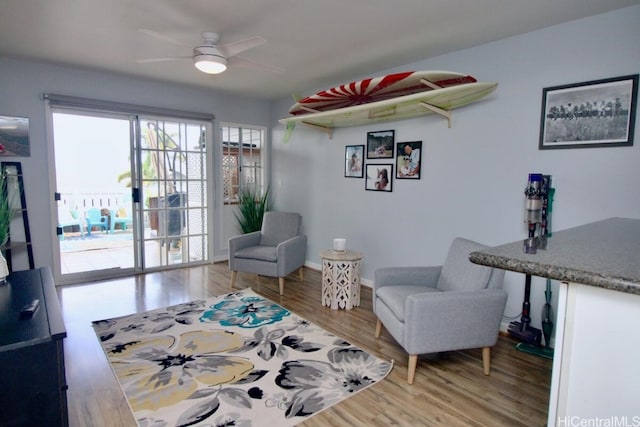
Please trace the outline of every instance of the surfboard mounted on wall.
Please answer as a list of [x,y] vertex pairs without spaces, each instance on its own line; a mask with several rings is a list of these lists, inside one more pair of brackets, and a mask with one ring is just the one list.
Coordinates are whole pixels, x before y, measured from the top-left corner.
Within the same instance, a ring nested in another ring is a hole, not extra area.
[[493,92],[499,84],[492,82],[474,82],[457,84],[441,88],[430,87],[429,89],[413,93],[340,108],[294,115],[279,121],[287,126],[286,136],[290,136],[295,126],[300,123],[314,127],[327,132],[331,138],[333,128],[364,125],[386,121],[407,119],[433,113],[439,114],[448,120],[448,126],[451,127],[451,111],[456,108],[461,107],[479,100]]
[[380,101],[395,98],[401,96],[468,83],[475,83],[476,79],[469,75],[447,71],[409,71],[360,80],[321,91],[313,95],[300,100],[289,109],[290,114],[297,115],[320,112]]

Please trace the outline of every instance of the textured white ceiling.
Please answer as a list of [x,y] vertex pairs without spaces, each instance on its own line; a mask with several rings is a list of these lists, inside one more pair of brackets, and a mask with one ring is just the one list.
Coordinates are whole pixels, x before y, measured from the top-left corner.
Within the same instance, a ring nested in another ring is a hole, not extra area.
[[[635,4],[640,4],[638,0],[181,0],[0,0],[0,55],[59,63],[211,88],[238,94],[270,99],[300,94],[357,76],[374,75],[379,71],[487,42]],[[225,73],[215,76],[206,75],[196,70],[191,59],[145,64],[136,63],[136,59],[162,57],[189,56],[202,31],[215,31],[222,35],[221,43],[233,42],[256,35],[267,39],[267,43],[240,55],[251,60],[278,66],[287,70],[281,74],[246,68],[232,67]],[[147,35],[143,29],[155,31],[180,44]]]

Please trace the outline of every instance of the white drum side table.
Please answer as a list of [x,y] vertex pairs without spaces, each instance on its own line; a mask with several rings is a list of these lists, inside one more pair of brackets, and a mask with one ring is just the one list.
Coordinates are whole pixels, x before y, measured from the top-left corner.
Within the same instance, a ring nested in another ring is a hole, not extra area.
[[360,305],[360,264],[363,257],[362,253],[349,250],[342,252],[327,250],[320,253],[322,260],[322,304],[333,309],[351,309]]

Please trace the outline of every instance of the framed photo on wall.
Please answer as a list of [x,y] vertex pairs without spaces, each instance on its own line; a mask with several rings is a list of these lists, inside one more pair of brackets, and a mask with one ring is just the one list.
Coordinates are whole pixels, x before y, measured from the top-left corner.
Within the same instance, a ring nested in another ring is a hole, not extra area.
[[367,133],[367,159],[376,159],[393,158],[394,141],[395,131],[393,130],[387,130],[385,131],[376,131]]
[[365,189],[368,190],[375,191],[392,192],[393,164],[366,164],[366,172]]
[[3,116],[0,115],[0,156],[21,156],[25,157],[30,156],[29,125],[29,119],[27,118]]
[[637,98],[638,74],[553,87],[543,88],[541,123],[539,149],[587,148],[594,147],[632,146],[635,121]]
[[396,145],[396,178],[401,179],[420,179],[421,165],[422,141],[413,141],[409,142],[398,142]]
[[347,145],[345,148],[345,177],[358,178],[362,178],[364,175],[363,164],[364,166],[363,158],[364,160],[364,145]]

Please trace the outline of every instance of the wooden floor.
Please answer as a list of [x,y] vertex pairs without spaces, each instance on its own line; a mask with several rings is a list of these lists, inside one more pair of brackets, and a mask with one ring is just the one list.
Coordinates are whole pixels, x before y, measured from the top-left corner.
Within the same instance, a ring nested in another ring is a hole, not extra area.
[[[236,289],[249,287],[286,308],[379,357],[395,361],[394,369],[384,380],[302,423],[303,426],[393,426],[544,426],[546,422],[551,368],[551,361],[517,351],[509,338],[501,336],[492,353],[492,372],[489,377],[482,374],[481,349],[420,356],[414,386],[407,385],[407,355],[384,330],[380,339],[374,338],[375,318],[372,309],[370,288],[362,287],[361,307],[348,311],[334,311],[321,305],[321,273],[305,268],[305,281],[300,283],[296,276],[287,279],[284,298],[279,296],[277,279],[261,277],[258,285],[255,275],[239,274]],[[122,392],[91,327],[91,321],[144,311],[201,298],[222,294],[228,291],[229,274],[226,262],[213,265],[58,288],[68,336],[65,342],[65,350],[70,426],[136,426],[135,422]]]

